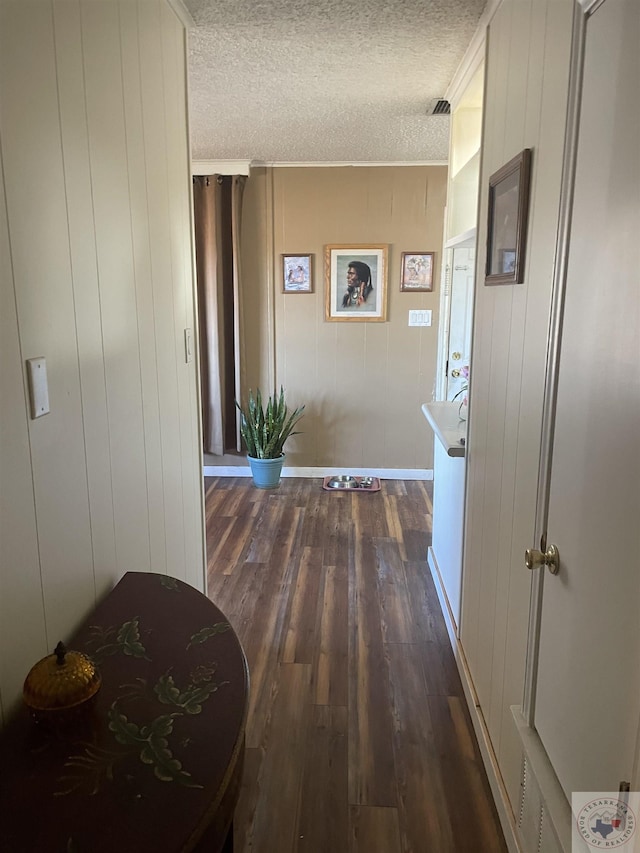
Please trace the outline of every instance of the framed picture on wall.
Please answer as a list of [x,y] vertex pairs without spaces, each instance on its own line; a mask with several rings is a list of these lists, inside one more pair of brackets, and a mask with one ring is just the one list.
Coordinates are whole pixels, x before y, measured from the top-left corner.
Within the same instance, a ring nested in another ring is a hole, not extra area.
[[387,268],[388,244],[331,244],[325,246],[325,320],[330,321],[361,322],[385,322],[387,313]]
[[313,293],[312,265],[312,254],[307,254],[303,255],[297,254],[296,255],[282,254],[282,291],[285,293]]
[[400,288],[401,292],[429,292],[433,290],[433,274],[435,253],[431,252],[403,252],[401,263]]
[[524,279],[524,268],[528,215],[531,156],[531,149],[525,149],[491,176],[489,182],[489,195],[486,268],[485,285],[497,285],[522,283]]

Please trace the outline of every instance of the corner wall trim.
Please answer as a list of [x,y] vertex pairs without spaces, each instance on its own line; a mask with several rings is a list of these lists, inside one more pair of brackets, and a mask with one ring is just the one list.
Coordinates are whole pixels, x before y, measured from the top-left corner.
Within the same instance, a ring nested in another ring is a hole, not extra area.
[[[349,474],[357,476],[373,476],[382,479],[395,479],[428,481],[433,480],[433,469],[394,469],[319,467],[296,467],[292,466],[283,468],[281,477],[319,478],[332,475]],[[251,472],[248,465],[240,466],[219,466],[203,465],[203,477],[251,477]]]

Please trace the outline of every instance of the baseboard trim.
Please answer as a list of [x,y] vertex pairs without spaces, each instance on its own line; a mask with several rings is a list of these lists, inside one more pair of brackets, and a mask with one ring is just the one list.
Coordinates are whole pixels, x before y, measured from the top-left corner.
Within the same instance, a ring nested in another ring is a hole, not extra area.
[[450,640],[479,747],[508,849],[512,853],[524,853],[519,843],[514,815],[500,771],[498,763],[473,683],[463,647],[457,634],[457,628],[442,580],[433,548],[428,547],[427,560],[434,582]]
[[[321,478],[332,475],[350,474],[356,476],[372,476],[381,479],[391,479],[433,481],[433,469],[427,469],[352,468],[324,467],[298,467],[292,466],[283,468],[281,477]],[[251,477],[251,472],[248,464],[241,466],[219,466],[203,465],[203,477]]]

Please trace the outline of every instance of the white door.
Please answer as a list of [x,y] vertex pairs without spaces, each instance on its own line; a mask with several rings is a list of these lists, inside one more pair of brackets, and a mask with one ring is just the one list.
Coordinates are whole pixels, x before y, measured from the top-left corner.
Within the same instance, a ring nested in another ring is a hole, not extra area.
[[617,791],[622,780],[638,784],[635,761],[640,713],[640,252],[640,4],[637,0],[603,0],[586,18],[586,38],[572,218],[569,236],[564,317],[562,325],[546,542],[558,546],[561,572],[554,576],[545,570],[534,723],[565,792],[570,799],[571,791]]
[[448,354],[447,358],[448,368],[447,376],[446,399],[451,400],[457,395],[458,400],[462,399],[462,389],[468,386],[464,368],[469,368],[469,364],[474,286],[475,248],[455,247],[452,252],[451,291]]

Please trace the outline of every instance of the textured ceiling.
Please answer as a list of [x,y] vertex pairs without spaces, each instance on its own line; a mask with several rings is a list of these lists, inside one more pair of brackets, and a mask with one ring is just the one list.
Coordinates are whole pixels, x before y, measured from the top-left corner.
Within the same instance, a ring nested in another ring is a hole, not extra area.
[[190,115],[193,159],[246,159],[264,162],[408,162],[447,159],[449,117],[428,117],[425,112],[433,98],[442,97],[475,31],[486,0],[184,0],[197,25],[190,32]]

